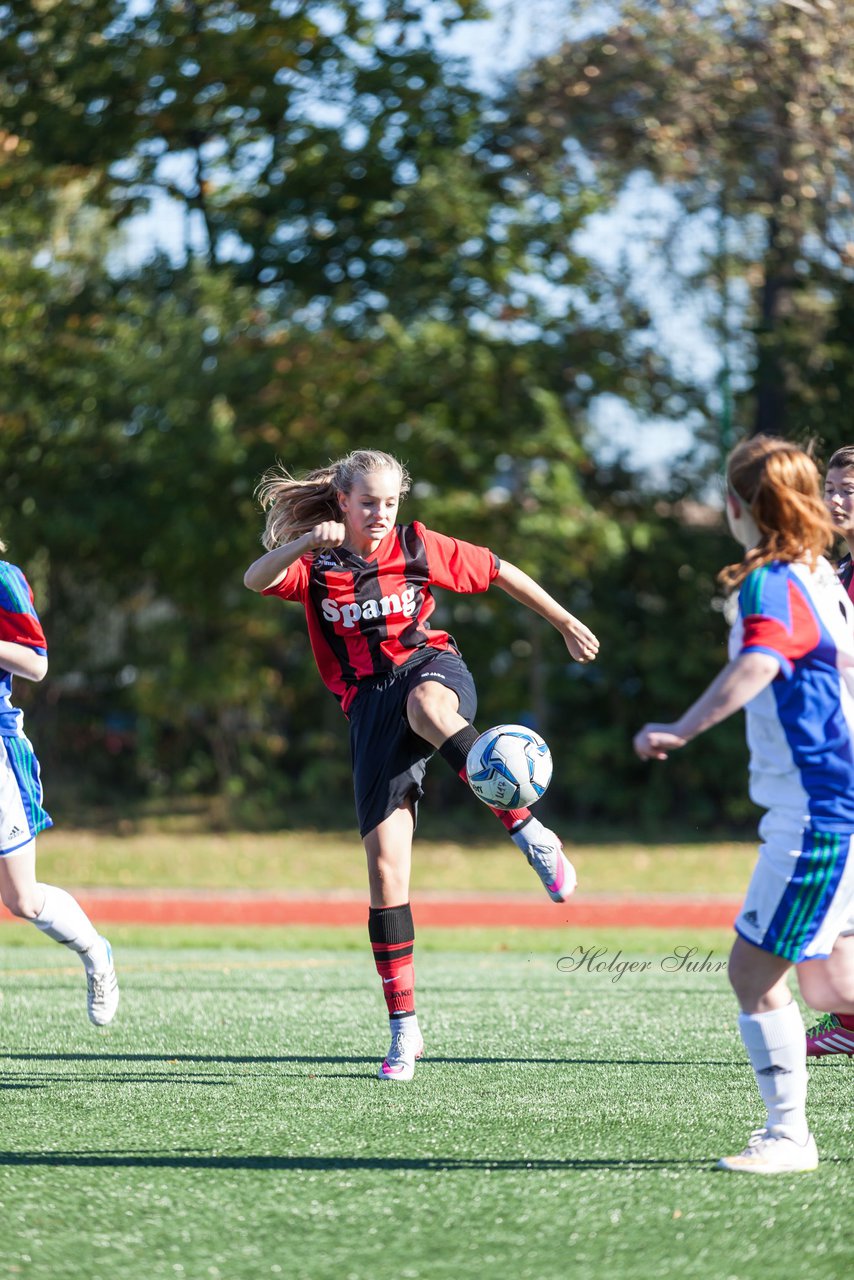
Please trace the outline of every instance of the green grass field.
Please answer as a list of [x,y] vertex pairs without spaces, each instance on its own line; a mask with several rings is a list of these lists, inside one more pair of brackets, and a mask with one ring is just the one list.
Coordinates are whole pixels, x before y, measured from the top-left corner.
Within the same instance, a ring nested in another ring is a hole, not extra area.
[[[501,1280],[701,1278],[711,1280],[837,1280],[850,1272],[849,1219],[852,1177],[852,1068],[847,1060],[820,1064],[811,1070],[811,1117],[823,1159],[817,1174],[761,1180],[717,1172],[713,1159],[741,1147],[761,1113],[735,1027],[734,1004],[723,973],[666,971],[667,951],[693,940],[672,934],[568,938],[564,932],[495,936],[425,935],[418,965],[419,1003],[428,1053],[412,1086],[381,1085],[373,1075],[386,1046],[384,1009],[363,935],[270,931],[221,936],[208,931],[114,931],[124,993],[116,1024],[99,1032],[85,1021],[82,973],[64,952],[19,926],[15,945],[2,948],[4,1147],[0,1157],[0,1275],[79,1280],[249,1280],[272,1275],[305,1280],[457,1280],[460,1275]],[[557,960],[578,944],[622,950],[649,963],[643,973],[559,972]],[[723,959],[725,934],[692,939]]]

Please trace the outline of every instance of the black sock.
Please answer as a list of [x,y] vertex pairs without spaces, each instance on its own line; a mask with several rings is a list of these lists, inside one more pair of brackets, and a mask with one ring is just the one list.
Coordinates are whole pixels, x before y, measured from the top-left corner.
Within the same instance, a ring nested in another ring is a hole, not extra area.
[[472,746],[479,736],[475,726],[468,724],[445,740],[438,749],[440,754],[458,775],[465,777],[465,767],[468,754]]

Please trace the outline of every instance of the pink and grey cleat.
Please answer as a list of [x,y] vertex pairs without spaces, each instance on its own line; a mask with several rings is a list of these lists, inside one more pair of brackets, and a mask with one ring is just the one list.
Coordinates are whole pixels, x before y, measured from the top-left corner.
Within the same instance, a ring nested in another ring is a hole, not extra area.
[[533,818],[518,832],[513,835],[513,839],[539,877],[553,902],[560,903],[567,901],[576,888],[577,880],[575,869],[564,853],[561,842],[556,835]]
[[854,1015],[828,1013],[806,1032],[807,1044],[806,1052],[808,1057],[820,1058],[833,1055],[854,1057]]
[[401,1029],[393,1031],[389,1052],[378,1069],[378,1079],[393,1082],[408,1082],[414,1078],[415,1062],[422,1057],[424,1050],[424,1043],[420,1033],[414,1036]]

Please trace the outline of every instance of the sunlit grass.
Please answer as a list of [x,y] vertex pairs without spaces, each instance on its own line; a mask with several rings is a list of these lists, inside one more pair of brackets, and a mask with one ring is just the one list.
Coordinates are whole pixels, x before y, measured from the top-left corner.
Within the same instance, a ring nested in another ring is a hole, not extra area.
[[[357,835],[310,831],[274,833],[132,832],[126,835],[57,828],[39,838],[40,877],[55,883],[78,886],[265,889],[299,892],[338,890],[364,891],[366,880],[364,852]],[[755,857],[755,846],[748,843],[675,844],[593,843],[575,845],[567,838],[567,849],[578,870],[580,890],[587,893],[676,893],[738,895],[744,892]],[[532,893],[536,888],[527,864],[509,840],[502,836],[486,843],[416,839],[412,883],[416,890]]]

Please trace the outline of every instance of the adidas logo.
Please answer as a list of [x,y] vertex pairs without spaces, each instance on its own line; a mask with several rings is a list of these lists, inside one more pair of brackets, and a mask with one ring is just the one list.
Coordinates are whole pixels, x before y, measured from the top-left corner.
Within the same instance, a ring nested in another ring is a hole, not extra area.
[[22,835],[23,833],[22,829],[16,825],[7,833],[7,838],[11,839],[12,838]]
[[756,911],[750,911],[745,913],[744,913],[742,918],[745,924],[747,924],[755,928],[759,928],[759,920]]
[[777,1064],[772,1064],[767,1067],[757,1070],[758,1075],[771,1077],[772,1076],[791,1073],[788,1069],[781,1065]]

